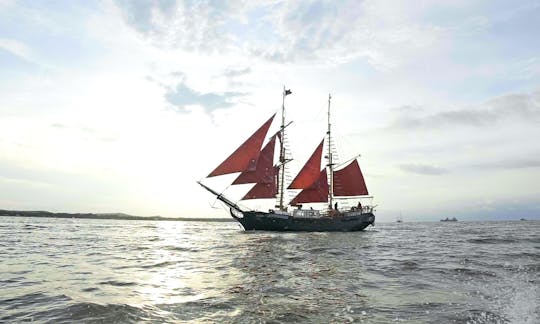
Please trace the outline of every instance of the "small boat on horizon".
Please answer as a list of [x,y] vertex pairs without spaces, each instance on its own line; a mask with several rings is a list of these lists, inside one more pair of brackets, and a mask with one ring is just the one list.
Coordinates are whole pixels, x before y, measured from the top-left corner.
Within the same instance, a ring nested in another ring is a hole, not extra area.
[[[273,209],[263,210],[253,210],[242,206],[198,180],[200,185],[229,207],[230,215],[247,230],[290,231],[314,231],[318,232],[339,231],[360,231],[375,223],[374,206],[361,203],[363,199],[370,197],[357,159],[359,155],[337,166],[333,139],[331,135],[330,110],[331,95],[328,96],[328,123],[326,134],[311,156],[292,181],[288,181],[286,169],[292,160],[287,143],[286,129],[291,123],[285,123],[285,97],[293,92],[284,88],[281,111],[281,127],[269,139],[263,148],[268,131],[276,114],[271,117],[252,135],[213,171],[206,178],[235,173],[240,173],[231,184],[255,184],[240,200],[259,199],[277,199]],[[274,163],[275,142],[279,142],[279,159]],[[296,190],[296,196],[288,202],[287,192]],[[321,167],[324,148],[326,161]],[[303,208],[303,204],[310,204],[310,208]]]
[[447,217],[447,218],[439,220],[442,222],[455,222],[459,221],[454,217],[450,218]]

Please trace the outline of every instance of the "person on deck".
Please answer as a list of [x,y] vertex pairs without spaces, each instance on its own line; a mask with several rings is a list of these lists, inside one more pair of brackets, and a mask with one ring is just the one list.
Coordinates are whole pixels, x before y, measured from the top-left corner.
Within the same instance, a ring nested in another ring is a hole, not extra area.
[[334,205],[334,208],[337,212],[338,208],[338,204],[337,201]]

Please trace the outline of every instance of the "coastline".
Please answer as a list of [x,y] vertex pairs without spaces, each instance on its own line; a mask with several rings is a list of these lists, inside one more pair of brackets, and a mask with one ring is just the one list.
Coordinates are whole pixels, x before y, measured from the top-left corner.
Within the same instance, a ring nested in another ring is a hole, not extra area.
[[0,216],[21,217],[37,217],[60,218],[94,219],[130,220],[147,221],[193,221],[216,222],[234,222],[234,219],[230,218],[210,218],[176,217],[176,218],[157,216],[137,216],[120,213],[63,213],[65,212],[58,213],[43,211],[30,211],[8,210],[4,210],[0,209]]

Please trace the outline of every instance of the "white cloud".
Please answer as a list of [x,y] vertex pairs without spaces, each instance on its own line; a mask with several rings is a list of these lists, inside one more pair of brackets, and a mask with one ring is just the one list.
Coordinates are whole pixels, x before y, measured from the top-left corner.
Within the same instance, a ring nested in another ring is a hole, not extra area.
[[404,171],[418,174],[429,175],[440,175],[448,172],[447,170],[434,166],[422,164],[401,164],[399,167]]
[[12,39],[0,38],[0,48],[1,48],[29,62],[34,63],[34,59],[32,57],[32,52],[29,46],[28,46],[22,42]]
[[485,103],[476,107],[469,107],[446,111],[441,111],[429,114],[429,110],[413,107],[405,107],[395,110],[398,114],[398,119],[393,123],[392,127],[404,129],[433,128],[464,126],[493,126],[503,122],[536,123],[540,120],[540,88],[530,93],[518,94],[510,94],[491,99]]
[[304,62],[337,64],[365,56],[375,67],[385,69],[397,66],[420,49],[428,48],[441,36],[441,29],[431,24],[424,24],[411,21],[412,17],[406,17],[395,12],[391,20],[381,13],[392,6],[368,1],[361,2],[351,1],[342,2],[338,5],[330,1],[311,1],[284,3],[278,1],[248,2],[238,1],[189,4],[181,1],[175,3],[167,2],[156,2],[153,6],[146,4],[117,2],[124,13],[126,21],[153,43],[166,48],[181,48],[188,51],[195,51],[207,53],[242,53],[267,60],[288,63],[300,63]]

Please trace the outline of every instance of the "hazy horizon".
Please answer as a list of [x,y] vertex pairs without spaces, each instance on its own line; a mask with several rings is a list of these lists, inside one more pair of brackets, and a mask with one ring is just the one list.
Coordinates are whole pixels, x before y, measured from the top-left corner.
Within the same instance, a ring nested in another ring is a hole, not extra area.
[[[333,128],[342,162],[357,154],[380,221],[394,221],[401,213],[404,219],[433,220],[454,216],[461,220],[540,219],[540,146],[540,43],[538,39],[540,4],[535,1],[421,1],[413,5],[406,1],[261,1],[193,2],[173,1],[137,2],[107,0],[95,2],[70,1],[48,2],[0,0],[0,208],[14,210],[44,210],[55,212],[126,213],[132,215],[160,215],[164,217],[228,217],[226,210],[215,207],[215,199],[197,184],[280,107],[283,85],[293,91],[286,101],[292,155],[291,174],[299,169],[325,134],[327,96],[332,92]],[[231,177],[206,180],[219,191],[229,186]],[[226,193],[237,200],[250,186],[228,189]],[[266,208],[274,202],[246,202],[250,206]]]

